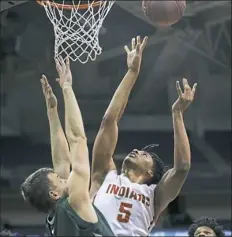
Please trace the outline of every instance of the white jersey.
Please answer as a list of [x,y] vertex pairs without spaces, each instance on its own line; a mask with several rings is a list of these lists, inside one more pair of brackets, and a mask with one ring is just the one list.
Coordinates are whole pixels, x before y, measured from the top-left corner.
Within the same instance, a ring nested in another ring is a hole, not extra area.
[[102,185],[96,195],[94,199],[94,204],[102,213],[108,222],[112,230],[116,236],[148,236],[149,233],[154,225],[154,192],[156,185],[150,185],[150,186],[143,184],[132,183],[124,174],[118,175],[116,169],[108,173]]

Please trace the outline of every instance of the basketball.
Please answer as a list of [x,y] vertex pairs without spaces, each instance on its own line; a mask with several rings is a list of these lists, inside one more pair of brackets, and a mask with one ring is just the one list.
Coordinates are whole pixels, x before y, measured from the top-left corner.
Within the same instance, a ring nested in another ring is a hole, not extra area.
[[157,1],[151,0],[143,0],[142,4],[142,8],[147,18],[156,25],[161,26],[169,26],[174,24],[180,20],[184,13],[184,11],[186,7],[186,3],[184,0],[178,1],[174,1],[176,0],[171,1],[155,0]]

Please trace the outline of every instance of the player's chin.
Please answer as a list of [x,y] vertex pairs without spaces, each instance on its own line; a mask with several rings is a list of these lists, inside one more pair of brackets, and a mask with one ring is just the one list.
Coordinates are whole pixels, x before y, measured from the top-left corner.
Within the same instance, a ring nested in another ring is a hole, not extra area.
[[68,191],[68,187],[65,187],[63,191],[63,195],[61,196],[65,197],[68,197],[69,195]]
[[134,157],[127,156],[124,160],[124,162],[122,162],[126,165],[131,164],[136,164],[136,158]]
[[125,156],[127,157],[123,160],[127,161],[125,160],[131,160],[131,161],[135,159],[135,158],[128,155],[129,156]]

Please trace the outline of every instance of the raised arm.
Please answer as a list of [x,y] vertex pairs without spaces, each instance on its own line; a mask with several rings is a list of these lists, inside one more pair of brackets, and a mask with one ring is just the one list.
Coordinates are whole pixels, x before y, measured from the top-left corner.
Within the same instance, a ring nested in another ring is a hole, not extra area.
[[67,59],[65,64],[62,59],[60,62],[56,61],[57,70],[59,74],[60,78],[58,80],[63,92],[65,107],[65,129],[70,148],[72,170],[70,175],[68,179],[68,183],[69,203],[82,219],[91,222],[97,222],[97,217],[90,200],[89,191],[90,173],[89,158],[89,154],[87,145],[87,141],[86,137],[81,113],[72,88],[72,77],[70,69],[69,60]]
[[42,75],[41,82],[42,88],[46,103],[48,119],[49,120],[50,134],[51,146],[52,160],[55,173],[57,173],[61,178],[66,179],[69,177],[70,171],[70,154],[68,144],[63,130],[61,124],[58,113],[57,106],[57,100],[47,79],[45,75]]
[[174,133],[174,164],[173,168],[167,171],[164,175],[161,180],[158,184],[155,190],[155,212],[158,216],[167,206],[170,202],[174,200],[179,193],[182,187],[190,169],[191,161],[191,157],[190,146],[184,123],[183,116],[183,112],[186,110],[193,100],[197,84],[194,84],[193,88],[191,89],[186,79],[183,80],[184,93],[183,94],[178,81],[176,84],[177,90],[179,96],[177,100],[172,107],[172,113]]
[[142,44],[139,35],[136,40],[135,38],[132,39],[131,52],[127,46],[124,47],[127,53],[127,58],[128,70],[126,74],[117,89],[111,101],[109,106],[106,111],[104,116],[94,144],[93,150],[92,173],[92,185],[95,183],[101,184],[104,178],[108,171],[116,169],[114,162],[112,158],[117,143],[118,137],[118,123],[124,111],[127,104],[130,93],[137,79],[139,74],[142,56],[143,50],[146,47],[147,37],[144,38]]

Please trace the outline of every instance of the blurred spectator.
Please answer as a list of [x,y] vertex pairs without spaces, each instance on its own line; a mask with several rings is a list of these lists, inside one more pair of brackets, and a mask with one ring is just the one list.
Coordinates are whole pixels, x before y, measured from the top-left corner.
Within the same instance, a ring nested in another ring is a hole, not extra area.
[[4,220],[0,219],[1,226],[0,235],[1,236],[14,236],[14,234],[12,232],[12,227],[9,222],[8,222]]

